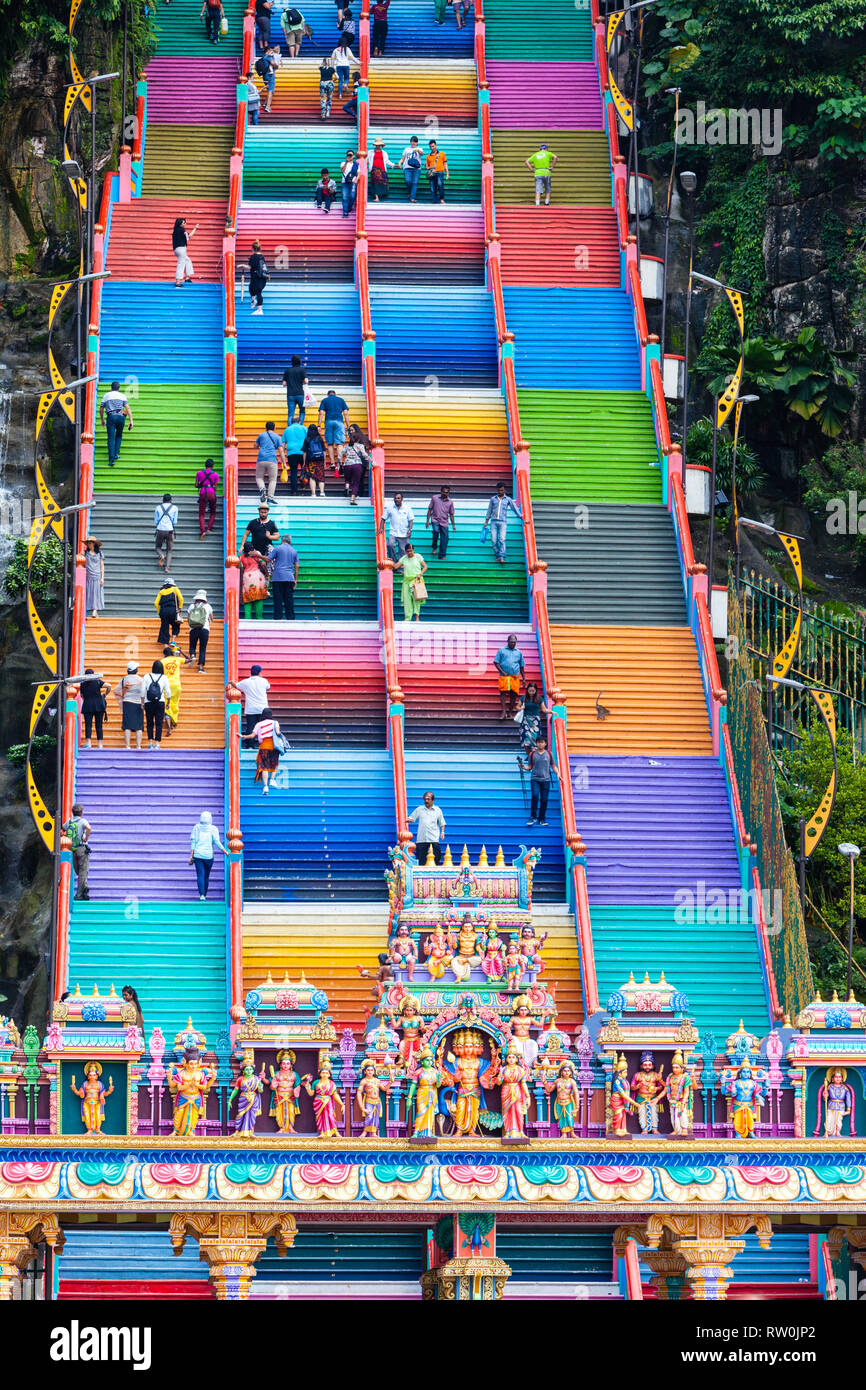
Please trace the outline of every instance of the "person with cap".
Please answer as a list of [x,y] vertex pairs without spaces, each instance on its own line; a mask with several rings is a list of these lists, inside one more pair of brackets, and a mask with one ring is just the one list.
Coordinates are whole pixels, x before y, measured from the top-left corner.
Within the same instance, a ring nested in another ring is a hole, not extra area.
[[209,811],[202,811],[198,823],[193,826],[190,837],[190,846],[189,865],[195,864],[195,868],[200,901],[206,900],[210,877],[213,866],[215,848],[219,848],[226,857],[229,853],[220,838]]
[[[167,492],[163,496],[162,503],[157,505],[154,510],[155,540],[155,548],[157,559],[157,566],[165,569],[166,574],[170,573],[171,561],[175,533],[178,522],[178,507],[173,503],[171,494]],[[161,554],[165,548],[165,555]]]
[[198,670],[200,675],[205,672],[205,659],[213,610],[207,599],[207,591],[202,588],[197,591],[189,608],[188,614],[189,636],[189,660],[194,661],[198,653]]
[[249,677],[237,682],[244,699],[244,735],[250,734],[268,705],[268,693],[271,683],[263,676],[261,664],[251,665]]
[[164,646],[168,643],[171,636],[176,637],[180,631],[183,595],[171,578],[166,576],[153,602],[160,619],[159,633],[156,640],[158,645]]
[[271,576],[275,620],[284,619],[290,620],[295,618],[294,597],[299,569],[299,556],[292,544],[289,533],[283,533],[279,545],[274,548],[269,557],[268,564]]
[[261,501],[258,508],[258,515],[249,522],[242,536],[241,545],[241,551],[249,540],[253,549],[266,557],[272,546],[279,542],[279,531],[275,523],[269,516],[269,507],[266,501]]
[[141,752],[144,723],[145,682],[138,674],[139,668],[137,663],[131,661],[127,666],[127,672],[115,688],[114,692],[121,706],[121,727],[124,734],[125,746],[127,750],[131,750],[131,734],[136,733],[136,749]]
[[370,178],[374,201],[387,200],[389,192],[388,169],[395,167],[386,150],[383,137],[377,137],[374,142],[374,150]]
[[130,432],[133,428],[133,420],[127,396],[121,392],[119,379],[110,383],[110,390],[104,393],[99,408],[100,422],[107,430],[108,466],[114,466],[120,451],[125,424]]
[[144,677],[145,695],[144,710],[150,751],[158,750],[161,744],[166,711],[171,701],[171,690],[169,682],[165,674],[163,662],[156,659],[152,664],[151,673]]
[[535,207],[539,206],[542,193],[544,194],[546,207],[550,202],[552,172],[558,160],[558,156],[550,150],[547,144],[543,143],[536,152],[525,161],[526,166],[533,173],[535,180]]

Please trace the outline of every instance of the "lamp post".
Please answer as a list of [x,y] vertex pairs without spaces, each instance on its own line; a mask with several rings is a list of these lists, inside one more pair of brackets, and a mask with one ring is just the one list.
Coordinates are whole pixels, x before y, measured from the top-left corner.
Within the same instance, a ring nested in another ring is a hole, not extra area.
[[661,347],[662,375],[664,380],[664,369],[666,346],[667,289],[670,222],[673,191],[675,184],[677,148],[676,134],[680,88],[667,89],[668,94],[675,94],[674,129],[674,140],[671,171],[668,182],[665,213],[663,267],[662,302],[660,340]]
[[838,852],[849,860],[850,868],[849,930],[848,937],[848,950],[846,998],[850,998],[852,991],[852,969],[854,922],[854,870],[855,862],[861,852],[858,846],[849,842],[845,842],[838,845]]
[[681,452],[684,470],[686,465],[687,455],[688,406],[689,392],[689,359],[694,241],[694,197],[697,186],[697,175],[691,171],[683,171],[680,176],[680,181],[688,200],[688,223],[689,257],[685,327],[683,408]]
[[738,444],[741,413],[744,406],[759,401],[760,396],[753,394],[739,396],[735,406],[735,420],[732,457],[732,502],[733,536],[735,560],[736,587],[739,588],[739,550],[738,539],[739,533],[736,482],[736,475]]

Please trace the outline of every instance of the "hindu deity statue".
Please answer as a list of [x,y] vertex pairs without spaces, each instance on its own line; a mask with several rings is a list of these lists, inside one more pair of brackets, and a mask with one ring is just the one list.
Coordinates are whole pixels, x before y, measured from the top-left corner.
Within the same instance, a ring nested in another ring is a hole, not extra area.
[[399,1017],[395,1016],[394,1011],[388,1010],[388,1014],[394,1027],[399,1027],[402,1033],[402,1037],[399,1047],[399,1054],[404,1065],[408,1071],[420,1048],[420,1040],[424,1027],[424,1021],[412,996],[404,995],[399,1007]]
[[531,1013],[528,996],[519,994],[514,1000],[510,1025],[510,1047],[513,1042],[528,1067],[533,1066],[538,1055],[538,1044],[530,1035],[530,1029],[538,1024],[538,1020]]
[[671,1072],[664,1084],[664,1093],[668,1103],[672,1126],[672,1132],[674,1137],[689,1137],[692,1127],[692,1111],[693,1099],[691,1074],[685,1067],[682,1052],[677,1051],[672,1058]]
[[447,1054],[445,1066],[454,1081],[454,1103],[448,1107],[453,1116],[458,1134],[465,1137],[477,1134],[481,1107],[482,1087],[487,1089],[494,1084],[497,1058],[495,1048],[492,1063],[483,1057],[483,1035],[472,1029],[461,1029],[456,1035],[454,1041],[454,1051]]
[[338,1113],[341,1120],[344,1114],[344,1105],[337,1086],[332,1077],[332,1068],[327,1060],[320,1066],[318,1078],[314,1081],[310,1073],[301,1078],[304,1088],[312,1098],[317,1129],[320,1138],[339,1138],[340,1134],[337,1125]]
[[527,961],[527,968],[535,971],[537,980],[544,973],[545,963],[541,958],[541,949],[548,937],[548,932],[542,933],[540,937],[536,937],[535,928],[531,925],[527,925],[522,928],[520,936],[520,948]]
[[418,957],[417,948],[408,925],[402,922],[397,930],[396,936],[392,939],[389,950],[389,956],[392,967],[406,969],[408,979],[412,981]]
[[256,1075],[253,1057],[247,1053],[236,1085],[228,1097],[229,1107],[238,1096],[238,1104],[235,1122],[235,1133],[247,1137],[253,1137],[257,1120],[261,1110],[264,1085],[265,1067],[263,1062],[260,1073]]
[[610,1099],[611,1125],[611,1136],[618,1138],[628,1138],[627,1119],[629,1110],[637,1110],[637,1105],[631,1096],[628,1075],[628,1065],[625,1056],[621,1054],[613,1069]]
[[452,953],[450,939],[440,923],[423,940],[423,950],[427,960],[427,968],[430,978],[436,980],[441,979],[452,960]]
[[286,1049],[277,1054],[277,1072],[271,1065],[269,1086],[272,1093],[269,1113],[276,1119],[278,1131],[282,1134],[295,1134],[294,1124],[299,1110],[298,1100],[302,1081],[294,1070],[295,1054],[292,1050]]
[[458,875],[452,882],[449,889],[449,893],[452,898],[465,897],[476,897],[481,896],[481,886],[468,861],[461,863]]
[[644,1051],[641,1055],[640,1069],[631,1080],[631,1090],[636,1098],[636,1105],[641,1131],[645,1134],[658,1134],[659,1112],[659,1105],[665,1094],[665,1085],[662,1072],[655,1069],[653,1053]]
[[725,1068],[721,1077],[721,1091],[732,1098],[732,1120],[736,1133],[743,1139],[753,1137],[756,1123],[758,1119],[760,1104],[766,1094],[760,1073],[754,1076],[748,1056],[737,1069]]
[[209,1091],[216,1081],[216,1071],[202,1063],[198,1047],[188,1047],[184,1050],[182,1063],[172,1063],[168,1069],[168,1086],[174,1102],[174,1133],[176,1137],[189,1137],[195,1135],[198,1123],[204,1112]]
[[549,1095],[554,1094],[553,1110],[555,1119],[562,1137],[573,1137],[580,1112],[580,1091],[574,1076],[574,1068],[571,1062],[566,1061],[561,1064],[556,1077],[545,1081],[545,1089]]
[[853,1088],[847,1084],[847,1069],[829,1068],[818,1093],[817,1126],[814,1132],[817,1136],[821,1126],[822,1108],[825,1114],[824,1129],[824,1137],[842,1138],[844,1118],[849,1117],[849,1130],[852,1137],[855,1133],[855,1101]]
[[502,982],[505,976],[505,957],[506,943],[498,934],[496,923],[491,923],[487,934],[481,966],[482,970],[491,984]]
[[382,1092],[388,1093],[391,1083],[380,1079],[377,1074],[377,1064],[371,1060],[361,1065],[360,1079],[356,1092],[356,1101],[365,1122],[360,1137],[378,1137],[383,1110]]
[[414,1103],[415,1111],[412,1135],[414,1139],[428,1142],[436,1138],[436,1122],[439,1088],[444,1082],[443,1070],[438,1066],[431,1050],[426,1047],[418,1055],[415,1070],[411,1077],[407,1095],[407,1112]]
[[506,951],[505,963],[506,990],[511,993],[519,993],[523,976],[529,965],[528,959],[522,952],[519,940],[515,937],[509,941]]
[[503,1118],[503,1139],[510,1141],[527,1139],[525,1125],[531,1102],[531,1094],[528,1083],[528,1071],[521,1054],[512,1042],[509,1046],[504,1065],[499,1068],[499,1080],[501,1084],[501,1102]]
[[479,933],[470,914],[466,913],[463,918],[457,937],[457,952],[452,959],[451,968],[456,979],[461,982],[468,979],[472,968],[479,965],[481,960],[479,953]]
[[109,1077],[109,1086],[106,1088],[101,1081],[102,1067],[99,1062],[92,1060],[85,1063],[82,1088],[77,1088],[75,1075],[71,1079],[71,1091],[81,1099],[81,1118],[88,1135],[100,1134],[105,1116],[105,1099],[114,1092],[113,1078]]

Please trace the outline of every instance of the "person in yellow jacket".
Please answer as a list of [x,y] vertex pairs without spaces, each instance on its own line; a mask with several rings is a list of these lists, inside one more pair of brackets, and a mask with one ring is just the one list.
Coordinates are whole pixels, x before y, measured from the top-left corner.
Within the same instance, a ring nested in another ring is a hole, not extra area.
[[168,575],[157,593],[154,604],[160,619],[160,626],[156,644],[164,647],[172,638],[176,638],[180,632],[183,597],[181,592]]
[[179,720],[179,701],[182,690],[181,671],[186,662],[176,645],[173,643],[164,647],[162,662],[165,675],[169,683],[170,695],[170,701],[166,710],[168,724],[167,735],[176,728]]

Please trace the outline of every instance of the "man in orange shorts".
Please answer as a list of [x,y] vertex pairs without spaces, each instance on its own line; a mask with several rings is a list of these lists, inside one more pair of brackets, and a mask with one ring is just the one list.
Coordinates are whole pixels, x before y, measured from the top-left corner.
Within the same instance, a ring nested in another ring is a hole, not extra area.
[[525,675],[524,657],[517,645],[517,638],[515,634],[510,634],[507,639],[507,645],[497,651],[494,661],[499,677],[498,684],[500,695],[501,709],[500,720],[504,721],[513,717],[516,711],[522,681]]

